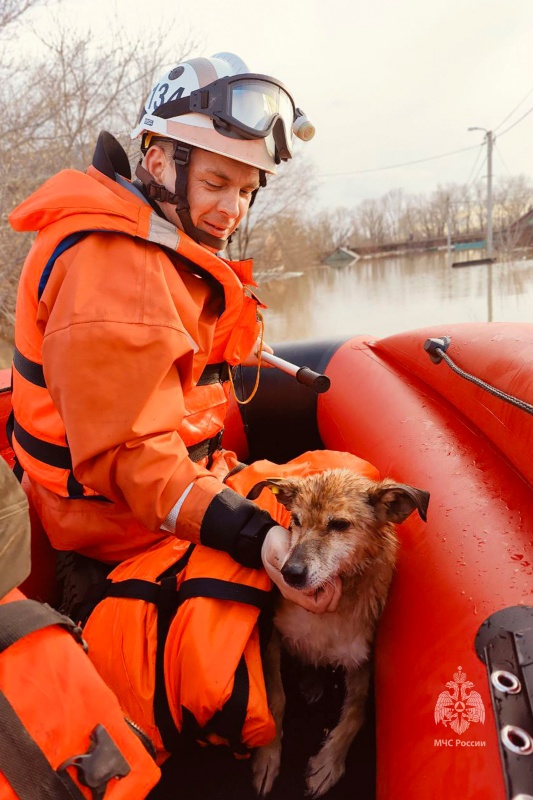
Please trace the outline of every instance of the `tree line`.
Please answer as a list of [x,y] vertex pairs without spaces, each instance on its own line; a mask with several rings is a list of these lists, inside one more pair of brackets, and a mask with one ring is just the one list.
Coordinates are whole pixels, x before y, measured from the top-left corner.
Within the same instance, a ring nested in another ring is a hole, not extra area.
[[[263,270],[280,263],[289,270],[322,263],[338,246],[355,250],[359,247],[381,246],[393,243],[405,243],[474,234],[484,237],[487,222],[486,183],[481,180],[471,185],[451,184],[440,186],[429,194],[409,194],[400,189],[392,190],[380,197],[362,200],[352,208],[338,208],[311,213],[297,205],[279,209],[274,216],[269,215],[269,202],[265,193],[254,217],[254,208],[248,222],[251,233],[245,245],[254,252],[255,263]],[[503,177],[495,182],[493,193],[493,225],[496,247],[501,258],[511,253],[518,243],[520,230],[512,226],[533,207],[533,181],[524,175]],[[297,161],[293,168],[292,190],[295,197],[306,196],[306,206],[310,205],[315,192],[310,164],[296,170]]]
[[[10,339],[12,335],[17,284],[23,262],[34,235],[12,232],[7,219],[9,212],[48,178],[66,168],[85,170],[90,163],[99,132],[103,129],[111,131],[125,148],[133,163],[138,160],[139,145],[131,143],[129,133],[136,121],[135,117],[155,78],[165,65],[189,57],[199,46],[193,35],[168,17],[158,29],[147,22],[133,39],[116,18],[110,18],[108,36],[114,47],[105,47],[92,32],[65,16],[60,2],[46,11],[49,22],[43,34],[43,26],[33,25],[34,16],[47,5],[47,0],[0,0],[0,104],[3,110],[0,120],[0,140],[2,144],[2,158],[0,162],[0,336]],[[170,33],[180,29],[180,42]]]
[[[49,177],[64,168],[84,170],[90,163],[98,134],[103,128],[113,133],[125,147],[133,166],[138,159],[138,145],[128,138],[143,98],[164,67],[202,51],[197,37],[166,18],[163,27],[144,25],[137,36],[127,35],[119,19],[110,19],[108,36],[113,42],[112,50],[102,45],[91,32],[62,15],[61,1],[47,12],[50,23],[42,34],[42,26],[32,27],[32,16],[46,5],[47,0],[2,0],[0,7],[0,133],[3,155],[0,164],[0,337],[12,339],[17,284],[22,265],[34,235],[14,233],[6,220],[10,211]],[[485,182],[462,186],[454,184],[438,188],[429,195],[411,195],[397,188],[376,199],[365,199],[352,207],[317,211],[318,178],[315,167],[300,151],[290,163],[281,165],[278,176],[270,178],[234,237],[228,254],[233,258],[253,257],[259,272],[280,266],[290,271],[321,263],[338,246],[348,247],[441,237],[450,230],[455,234],[482,231],[485,226]],[[533,198],[533,183],[523,176],[502,179],[494,188],[494,231],[503,231],[529,209]],[[23,32],[26,46],[18,46]],[[182,38],[176,43],[176,30]]]

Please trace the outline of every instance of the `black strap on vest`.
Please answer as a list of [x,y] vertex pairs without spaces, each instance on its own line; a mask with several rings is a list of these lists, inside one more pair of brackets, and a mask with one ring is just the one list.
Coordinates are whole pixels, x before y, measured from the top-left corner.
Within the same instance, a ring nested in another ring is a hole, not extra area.
[[2,733],[0,737],[0,770],[20,800],[84,800],[84,796],[67,774],[60,775],[54,770],[37,742],[33,739],[4,693],[0,690],[0,729]]
[[14,418],[13,425],[13,429],[17,442],[34,458],[56,468],[67,470],[72,470],[72,462],[70,450],[67,446],[59,445],[47,442],[31,434]]
[[0,653],[22,638],[34,632],[53,625],[59,625],[67,630],[75,639],[80,644],[86,649],[86,645],[82,637],[82,631],[70,618],[56,611],[48,605],[27,599],[22,599],[7,603],[0,606]]
[[237,602],[258,607],[261,611],[270,608],[271,602],[270,592],[248,585],[235,583],[219,579],[203,577],[205,578],[193,578],[183,581],[179,590],[179,599],[180,603],[192,598],[201,597]]
[[[70,499],[86,499],[82,485],[74,477],[71,454],[68,447],[49,443],[34,436],[23,428],[11,412],[6,427],[7,436],[11,446],[14,431],[17,440],[29,455],[44,463],[68,471],[67,489]],[[56,247],[50,256],[42,272],[38,287],[39,301],[45,289],[57,258],[92,232],[104,232],[88,230],[73,233],[65,237]],[[18,373],[29,382],[42,388],[47,388],[42,364],[32,361],[15,348],[13,364]],[[222,363],[207,365],[198,381],[199,386],[208,385],[229,380],[229,367],[227,363]],[[190,459],[196,462],[211,456],[220,445],[222,433],[218,434],[188,448]],[[100,143],[106,152],[115,140],[110,134],[106,134]],[[16,459],[14,471],[20,482],[22,478],[23,470]],[[193,265],[195,271],[200,269]],[[206,273],[210,280],[214,279]],[[107,499],[101,497],[91,499]]]
[[[6,422],[5,432],[8,443],[14,453],[13,467],[13,473],[20,484],[22,482],[24,471],[14,451],[13,444],[14,412],[12,406]],[[11,369],[10,376],[10,386],[9,390],[12,397],[13,387],[13,369]]]
[[[33,361],[26,357],[15,347],[14,352],[13,363],[18,373],[29,382],[43,388],[47,388],[42,364]],[[198,386],[211,385],[217,383],[223,383],[229,381],[229,365],[225,362],[206,365],[197,383]]]
[[14,349],[13,364],[19,374],[20,374],[29,382],[43,388],[47,388],[42,365],[27,358],[15,347]]
[[131,771],[131,767],[103,725],[98,724],[90,734],[90,745],[86,752],[75,755],[68,759],[55,770],[38,744],[27,729],[4,693],[0,689],[0,729],[2,733],[0,740],[0,769],[20,800],[84,800],[84,796],[67,771],[68,766],[77,769],[79,782],[91,789],[93,800],[103,800],[110,781],[127,776]]
[[[68,471],[67,490],[71,499],[86,499],[82,484],[76,480],[73,473],[71,452],[68,446],[53,444],[34,436],[22,427],[11,410],[6,427],[7,438],[11,446],[14,432],[17,441],[30,456],[46,464]],[[27,358],[15,347],[13,364],[19,374],[29,382],[43,388],[47,388],[42,365]],[[187,448],[191,461],[198,462],[206,457],[210,458],[221,445],[223,430],[213,436]],[[211,385],[217,383],[223,383],[229,380],[229,365],[225,362],[206,365],[198,381],[197,386]],[[17,459],[14,470],[17,477],[21,481],[23,472]],[[100,496],[96,499],[106,499]]]
[[242,730],[245,722],[249,695],[249,676],[244,656],[241,656],[234,675],[234,683],[232,693],[221,710],[217,710],[213,716],[202,729],[192,712],[182,705],[182,732],[184,736],[192,740],[208,740],[210,733],[219,736],[223,730],[225,739],[231,747],[234,753],[245,755],[248,751],[241,741]]
[[140,599],[157,605],[157,633],[154,700],[154,717],[165,747],[168,752],[176,752],[182,745],[180,734],[174,723],[167,697],[164,674],[164,656],[166,640],[170,626],[179,605],[176,576],[186,565],[196,546],[191,544],[183,556],[167,570],[156,578],[156,583],[139,579],[131,579],[114,583],[110,581],[105,596],[120,597],[131,599]]
[[[168,570],[157,578],[155,583],[138,579],[130,579],[120,582],[109,582],[105,596],[139,599],[155,604],[158,610],[157,627],[156,671],[154,701],[154,716],[166,750],[174,753],[182,747],[182,738],[174,723],[167,696],[164,674],[164,659],[165,645],[171,623],[181,603],[195,597],[205,597],[243,603],[255,606],[262,612],[271,612],[273,599],[270,592],[246,585],[212,578],[197,578],[185,579],[177,589],[177,576],[186,565],[196,545],[191,544],[184,556]],[[232,694],[222,709],[216,712],[204,728],[200,728],[193,714],[186,708],[182,707],[183,733],[198,739],[206,739],[211,732],[224,738],[235,752],[247,752],[241,741],[242,730],[246,717],[249,695],[249,676],[244,657],[242,657],[235,672]]]
[[[0,769],[20,800],[83,800],[83,795],[67,773],[60,774],[54,770],[43,752],[26,728],[4,693],[0,689]],[[0,606],[0,654],[27,635],[50,626],[59,625],[71,633],[76,640],[86,648],[81,635],[81,629],[69,618],[59,613],[49,606],[32,600],[23,599],[10,602]]]
[[[68,471],[67,486],[68,496],[72,499],[86,498],[83,492],[83,485],[74,477],[71,453],[68,446],[53,444],[34,436],[21,426],[11,411],[9,423],[10,441],[12,447],[12,438],[14,433],[17,441],[26,452],[34,458],[51,466]],[[98,499],[106,499],[101,497]]]
[[[67,490],[71,499],[107,499],[101,496],[95,497],[91,496],[87,497],[83,493],[83,486],[74,477],[71,453],[69,446],[53,444],[34,436],[21,426],[11,412],[6,429],[8,433],[8,440],[12,446],[13,432],[17,441],[26,452],[34,458],[48,465],[68,471]],[[220,448],[223,432],[222,430],[213,436],[187,448],[190,460],[197,462],[206,457],[211,457],[216,450]]]
[[[13,435],[28,454],[42,462],[68,471],[67,486],[68,495],[72,498],[84,497],[82,484],[77,481],[73,473],[71,453],[68,447],[47,442],[33,435],[24,429],[16,419],[12,408],[6,426],[6,431],[8,442],[13,450]],[[13,366],[17,372],[29,382],[42,388],[47,388],[42,365],[27,358],[15,346],[13,361]],[[13,471],[20,482],[24,472],[16,455]]]
[[223,434],[223,429],[212,437],[187,448],[190,459],[194,462],[200,462],[203,458],[208,457],[207,467],[209,468],[212,456],[219,448],[220,450]]
[[198,386],[209,385],[217,383],[223,383],[229,381],[229,366],[227,362],[220,362],[222,363],[208,364],[206,365],[197,383]]

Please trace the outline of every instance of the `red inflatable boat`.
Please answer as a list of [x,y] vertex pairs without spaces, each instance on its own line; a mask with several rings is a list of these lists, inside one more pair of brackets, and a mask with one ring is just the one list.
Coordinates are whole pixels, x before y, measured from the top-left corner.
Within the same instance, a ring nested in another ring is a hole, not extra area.
[[[325,448],[351,452],[373,463],[382,474],[431,492],[427,524],[414,515],[399,529],[401,544],[397,570],[378,635],[375,656],[375,725],[369,724],[354,741],[346,775],[326,798],[397,800],[528,800],[533,794],[533,324],[467,323],[404,333],[378,340],[360,335],[346,341],[310,342],[275,347],[278,356],[329,377],[330,389],[317,395],[277,369],[263,369],[258,395],[249,406],[231,408],[224,442],[247,461],[265,457],[280,463],[308,449]],[[177,790],[178,765],[170,766],[156,797],[179,797],[252,799],[253,795],[241,773],[228,773],[232,788],[230,795],[216,792],[227,765],[218,752],[209,770],[198,768],[194,781],[207,772],[219,777],[207,788]],[[49,568],[51,556],[36,524],[34,570],[24,589],[29,594],[53,601],[54,585]],[[304,783],[294,776],[301,768],[297,755],[291,755],[271,796],[277,800],[302,799]],[[294,754],[301,751],[305,711],[296,709]],[[0,415],[6,418],[9,408],[8,373],[3,374]],[[242,383],[246,394],[254,380],[253,370],[243,370]],[[2,452],[9,459],[7,443]]]

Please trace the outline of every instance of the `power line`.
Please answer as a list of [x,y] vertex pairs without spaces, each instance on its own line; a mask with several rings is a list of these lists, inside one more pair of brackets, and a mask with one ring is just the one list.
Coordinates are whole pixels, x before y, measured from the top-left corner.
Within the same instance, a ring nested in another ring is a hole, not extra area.
[[480,174],[485,165],[485,162],[481,162],[474,177],[472,179],[469,184],[467,184],[465,188],[468,190],[469,189],[476,184],[480,176]]
[[499,133],[499,137],[503,136],[505,134],[513,128],[515,127],[521,122],[532,112],[533,112],[533,107],[532,107],[515,122],[510,126],[503,131]]
[[512,177],[512,174],[504,158],[498,145],[495,145],[495,150],[497,153],[506,170],[510,177]]
[[[483,151],[483,145],[478,145],[479,150],[471,170],[468,178],[466,182],[466,188],[468,189],[470,185],[474,183],[477,178],[482,167],[482,163],[478,166],[478,162]],[[477,171],[474,178],[472,177],[477,167]]]
[[533,92],[533,86],[526,94],[522,99],[504,119],[500,123],[494,130],[494,133],[498,131],[500,127],[508,121],[522,104]]
[[[341,177],[355,175],[367,174],[420,164],[447,157],[474,149],[478,148],[479,144],[424,158],[373,168],[358,170],[351,170],[340,172],[318,174],[318,178],[322,178]],[[504,135],[521,122],[533,111],[532,107],[511,125],[503,131],[499,133],[499,137]],[[507,120],[533,91],[533,87],[519,104],[500,124],[498,128]]]
[[480,145],[471,146],[433,156],[406,162],[368,169],[330,173],[325,173],[317,175],[320,178],[325,178],[372,173],[374,172],[383,171],[413,165],[443,158],[477,148]]

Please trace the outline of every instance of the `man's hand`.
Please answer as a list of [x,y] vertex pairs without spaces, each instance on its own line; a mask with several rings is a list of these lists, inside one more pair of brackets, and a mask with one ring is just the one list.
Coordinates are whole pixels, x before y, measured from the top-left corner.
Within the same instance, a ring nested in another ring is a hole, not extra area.
[[[249,355],[242,363],[245,366],[257,366],[258,362],[258,355],[259,349],[261,345],[261,339],[262,338],[258,337]],[[262,352],[273,354],[273,349],[267,343],[263,341],[262,346]],[[261,366],[266,367],[271,367],[271,365],[264,362],[262,362]]]
[[262,549],[261,556],[266,572],[285,598],[314,613],[332,612],[336,610],[341,596],[341,581],[337,577],[334,582],[326,586],[316,593],[308,594],[301,590],[293,588],[286,583],[280,571],[286,558],[290,545],[290,534],[286,529],[280,526],[274,526],[267,533]]

